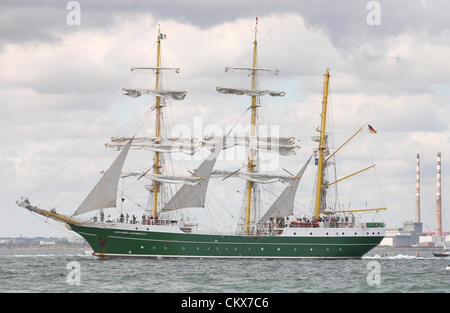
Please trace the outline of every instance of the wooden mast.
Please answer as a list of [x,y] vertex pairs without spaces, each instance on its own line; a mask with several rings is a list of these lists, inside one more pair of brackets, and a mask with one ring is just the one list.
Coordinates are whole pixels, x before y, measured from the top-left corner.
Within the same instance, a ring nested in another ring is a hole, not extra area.
[[[249,233],[250,214],[251,204],[251,198],[252,182],[248,180],[247,185],[247,193],[246,208],[245,231],[246,235],[250,234]],[[253,45],[253,61],[251,73],[251,89],[253,90],[255,89],[256,67],[256,60],[257,38],[257,26],[255,25],[255,37]],[[256,107],[257,109],[256,102],[256,96],[251,96],[251,108],[252,112],[251,119],[251,136],[254,137],[255,135]],[[254,165],[253,162],[253,151],[251,148],[249,151],[248,171],[249,173],[253,172]],[[256,25],[257,25],[257,20],[256,21]]]
[[325,136],[326,116],[327,106],[328,88],[328,84],[330,75],[328,69],[324,75],[325,79],[324,81],[323,98],[322,107],[321,122],[320,137],[320,141],[318,151],[318,156],[317,179],[316,191],[315,204],[315,213],[314,215],[315,219],[319,219],[321,197],[323,173],[324,155],[324,150],[328,147],[325,147]]
[[[160,47],[161,37],[160,28],[158,28],[157,45],[157,49],[156,72],[156,78],[155,89],[158,90],[159,86],[159,78],[160,56]],[[160,101],[160,97],[156,96],[155,104],[156,114],[156,122],[155,137],[160,137],[160,108],[161,110]],[[155,180],[153,184],[153,196],[152,215],[153,219],[157,218],[157,206],[158,186],[158,182]],[[159,153],[157,150],[155,153],[153,168],[153,174],[159,174]]]

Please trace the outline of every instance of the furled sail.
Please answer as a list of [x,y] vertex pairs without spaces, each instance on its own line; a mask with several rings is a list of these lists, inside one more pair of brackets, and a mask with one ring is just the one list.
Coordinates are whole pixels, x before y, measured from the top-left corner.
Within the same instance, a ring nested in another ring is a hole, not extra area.
[[[242,146],[250,149],[271,152],[277,152],[282,155],[295,155],[295,149],[299,148],[294,137],[259,137],[237,136],[228,137],[224,146],[224,150],[225,149],[235,146]],[[209,148],[213,147],[220,141],[220,137],[216,136],[205,136],[202,141],[203,145]]]
[[163,98],[170,98],[174,100],[183,100],[185,97],[187,93],[186,91],[171,91],[167,90],[151,89],[129,89],[123,88],[124,94],[125,95],[135,98],[139,97],[143,94],[151,94],[151,95]]
[[122,172],[121,177],[125,178],[126,177],[137,176],[139,177],[143,175],[145,177],[152,180],[157,181],[161,183],[172,184],[183,184],[194,185],[200,183],[203,179],[202,177],[194,176],[183,176],[167,175],[161,174],[145,173],[145,174],[137,172]]
[[244,95],[253,96],[260,96],[268,94],[268,95],[272,96],[276,96],[280,97],[285,95],[287,93],[283,91],[265,90],[260,90],[244,89],[232,88],[216,87],[216,89],[219,93],[226,94]]
[[121,152],[102,177],[73,215],[79,215],[87,212],[104,208],[115,207],[116,205],[117,190],[122,168],[133,139],[130,139]]
[[[131,146],[132,149],[141,149],[153,151],[170,153],[171,152],[180,152],[192,155],[202,148],[196,139],[179,138],[167,137],[141,137],[139,138],[135,138]],[[110,143],[105,144],[107,147],[119,149],[119,150],[124,146],[125,146],[130,138],[116,138],[112,137]]]
[[169,211],[178,209],[182,208],[195,207],[204,207],[205,203],[206,193],[209,180],[212,171],[215,165],[217,158],[222,150],[222,146],[218,145],[215,148],[195,171],[193,176],[201,177],[203,178],[200,183],[193,185],[187,184],[185,183],[169,201],[165,205],[162,209],[162,211]]
[[295,196],[299,183],[312,157],[312,155],[298,173],[295,177],[283,191],[280,195],[275,201],[269,209],[260,220],[260,222],[264,222],[269,221],[271,217],[275,218],[293,215],[294,204]]
[[211,177],[215,178],[228,177],[237,177],[256,183],[266,184],[270,183],[281,182],[285,184],[289,184],[293,181],[298,179],[294,176],[291,176],[274,174],[261,172],[254,172],[226,171],[216,170],[212,172]]

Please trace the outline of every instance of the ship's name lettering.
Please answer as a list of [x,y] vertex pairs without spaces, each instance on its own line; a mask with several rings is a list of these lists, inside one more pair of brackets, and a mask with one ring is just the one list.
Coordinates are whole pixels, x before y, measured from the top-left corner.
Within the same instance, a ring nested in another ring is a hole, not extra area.
[[145,235],[145,234],[137,232],[133,232],[121,231],[114,231],[114,233],[119,234],[124,234],[139,235]]

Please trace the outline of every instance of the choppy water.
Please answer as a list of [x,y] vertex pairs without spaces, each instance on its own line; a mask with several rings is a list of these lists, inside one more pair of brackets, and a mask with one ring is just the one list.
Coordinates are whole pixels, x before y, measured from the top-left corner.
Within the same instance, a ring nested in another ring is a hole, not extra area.
[[[416,258],[417,249],[391,249],[387,250],[375,249],[360,260],[327,260],[311,259],[297,260],[181,259],[121,258],[104,260],[91,256],[87,249],[46,249],[0,249],[0,292],[173,292],[186,292],[190,293],[209,292],[263,293],[330,292],[450,292],[450,271],[445,269],[450,259],[434,258],[431,250],[421,250]],[[67,264],[75,260],[79,265],[79,276],[73,275],[73,269],[67,269]],[[79,285],[67,283],[67,276],[71,282],[76,282],[78,277]],[[389,255],[381,257],[381,252]]]

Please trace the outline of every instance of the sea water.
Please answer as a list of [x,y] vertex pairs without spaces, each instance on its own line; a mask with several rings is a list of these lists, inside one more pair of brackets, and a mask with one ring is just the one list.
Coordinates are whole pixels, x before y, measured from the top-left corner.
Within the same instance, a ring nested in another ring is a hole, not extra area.
[[232,293],[293,293],[316,292],[376,293],[395,292],[431,292],[446,293],[450,292],[450,271],[445,269],[450,259],[433,257],[432,250],[402,249],[386,249],[376,248],[360,259],[335,260],[319,259],[299,259],[295,260],[283,259],[193,259],[171,258],[165,259],[143,258],[123,258],[101,259],[93,256],[87,248],[79,249],[52,249],[48,248],[30,249],[6,249],[0,249],[0,292],[35,292],[40,293],[63,292],[103,292],[200,293],[221,292]]

